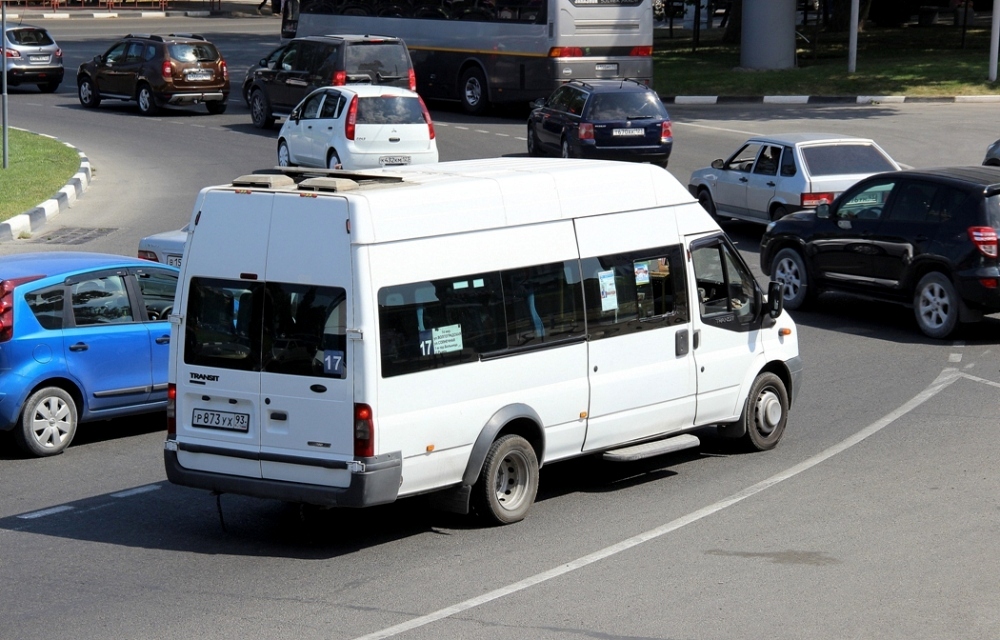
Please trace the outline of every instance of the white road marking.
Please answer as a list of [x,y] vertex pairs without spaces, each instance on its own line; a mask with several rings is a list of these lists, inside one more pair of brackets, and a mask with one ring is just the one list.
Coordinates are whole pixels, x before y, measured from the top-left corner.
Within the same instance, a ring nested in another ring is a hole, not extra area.
[[671,121],[674,126],[678,125],[726,132],[737,133],[750,136],[757,136],[762,135],[760,133],[714,126],[697,124],[686,122]]
[[962,360],[962,353],[951,353],[948,358],[949,363],[960,363]]
[[810,469],[870,437],[921,405],[952,384],[963,377],[1000,387],[1000,384],[963,374],[952,368],[946,368],[928,387],[900,407],[841,442],[784,471],[717,502],[660,526],[544,572],[420,617],[359,637],[354,640],[381,640],[424,626],[556,578],[633,548],[641,544],[658,538],[723,510]]
[[19,515],[17,517],[21,519],[34,519],[54,514],[72,510],[73,506],[64,505],[59,506]]
[[118,498],[124,498],[160,489],[160,485],[156,484],[152,484],[123,491],[111,494],[111,497]]

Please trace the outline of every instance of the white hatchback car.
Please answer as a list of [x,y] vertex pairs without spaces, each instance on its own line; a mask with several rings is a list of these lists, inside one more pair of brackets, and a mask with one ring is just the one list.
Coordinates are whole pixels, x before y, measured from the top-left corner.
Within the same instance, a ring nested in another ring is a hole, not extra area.
[[433,123],[424,102],[415,92],[403,88],[371,85],[325,86],[312,92],[298,104],[280,130],[277,151],[278,165],[335,168],[351,170],[437,162],[438,154]]
[[872,140],[832,134],[791,133],[751,138],[726,160],[718,159],[712,162],[710,167],[694,171],[688,183],[689,191],[711,215],[721,218],[731,217],[765,224],[798,210],[815,207],[822,202],[832,203],[836,196],[862,179],[874,173],[900,170],[901,166]]

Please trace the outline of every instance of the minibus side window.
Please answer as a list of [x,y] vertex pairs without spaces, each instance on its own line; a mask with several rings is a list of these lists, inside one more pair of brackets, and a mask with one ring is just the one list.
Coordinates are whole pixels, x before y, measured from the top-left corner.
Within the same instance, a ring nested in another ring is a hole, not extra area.
[[260,321],[264,286],[263,282],[253,282],[195,277],[191,279],[186,312],[186,325],[184,339],[184,362],[193,365],[248,371],[259,371],[261,360],[260,352],[262,329]]
[[585,327],[582,295],[578,263],[574,261],[506,270],[502,273],[503,289],[506,308],[507,338],[509,347],[546,344],[585,334]]
[[261,367],[263,371],[290,375],[346,378],[346,293],[343,288],[311,285],[267,282],[264,293],[264,341]]
[[678,246],[672,246],[582,259],[584,291],[586,304],[589,339],[594,340],[648,329],[654,326],[671,326],[689,321],[685,272],[682,249]]

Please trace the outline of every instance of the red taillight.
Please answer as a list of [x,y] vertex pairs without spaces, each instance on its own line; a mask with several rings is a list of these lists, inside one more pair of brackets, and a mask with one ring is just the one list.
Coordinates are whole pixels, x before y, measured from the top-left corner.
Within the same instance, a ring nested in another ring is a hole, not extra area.
[[578,138],[581,140],[594,140],[594,125],[591,123],[581,123],[578,128]]
[[331,82],[331,85],[336,86],[342,86],[346,84],[347,74],[344,70],[334,72]]
[[357,114],[358,97],[355,95],[350,103],[345,125],[345,137],[350,140],[355,140],[355,133]]
[[228,68],[226,63],[224,60],[220,60],[221,69],[222,73],[224,79],[228,79]]
[[417,84],[416,81],[415,71],[411,68],[408,73],[409,87],[410,91],[416,91]]
[[176,385],[173,383],[168,383],[167,394],[167,405],[166,409],[167,425],[167,435],[169,439],[176,435]]
[[572,57],[583,57],[584,55],[583,49],[578,47],[551,47],[548,56],[553,58]]
[[435,131],[433,123],[431,117],[427,108],[423,100],[418,96],[419,103],[422,111],[423,116],[428,126],[429,133],[429,137],[432,141],[435,137]]
[[667,120],[662,123],[661,128],[661,143],[666,143],[672,141],[672,125],[671,121]]
[[172,76],[172,66],[170,60],[164,60],[161,69],[161,74],[164,79],[170,79]]
[[14,312],[13,313],[14,302],[13,291],[18,285],[42,278],[42,275],[36,275],[0,281],[0,342],[5,342],[11,340],[13,336],[13,332]]
[[637,46],[632,48],[629,55],[639,57],[651,57],[653,52],[653,48],[652,44],[647,46]]
[[57,49],[54,55],[55,55],[56,58],[61,58],[63,57],[63,53],[60,48],[59,50],[57,47]]
[[834,194],[830,192],[818,192],[816,193],[805,193],[801,194],[801,206],[805,208],[813,208],[823,203],[831,204],[834,199]]
[[7,48],[6,53],[6,57],[11,58],[20,58],[21,56],[19,51],[12,49]]
[[984,288],[991,289],[996,289],[998,286],[998,278],[980,278],[980,283]]
[[374,450],[374,432],[373,415],[371,407],[366,404],[356,403],[354,406],[354,453],[355,457],[372,457],[375,455]]
[[996,231],[991,227],[981,227],[977,226],[968,228],[968,234],[970,238],[979,251],[984,255],[991,258],[998,258],[998,237]]
[[137,253],[138,258],[151,261],[156,262],[158,261],[155,252],[143,250],[138,250],[138,255]]

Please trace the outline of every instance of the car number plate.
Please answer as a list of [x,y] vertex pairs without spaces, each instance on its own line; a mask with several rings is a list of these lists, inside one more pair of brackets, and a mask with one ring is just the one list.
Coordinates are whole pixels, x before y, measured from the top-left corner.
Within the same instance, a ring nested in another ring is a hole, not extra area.
[[191,70],[186,72],[185,75],[186,79],[190,81],[205,81],[213,79],[213,73],[211,70],[201,69],[196,70]]
[[181,267],[182,263],[182,256],[172,255],[168,255],[166,261],[168,265],[177,267]]
[[33,62],[44,62],[49,60],[49,55],[30,55],[29,60]]
[[409,165],[411,161],[411,156],[380,156],[379,161],[380,165],[384,166],[403,165]]
[[193,411],[192,422],[193,426],[227,430],[245,432],[249,431],[249,414],[218,411],[195,408]]
[[612,131],[612,136],[642,136],[645,134],[645,130],[641,128],[617,128]]
[[599,63],[595,65],[595,71],[617,71],[618,67],[618,63]]

